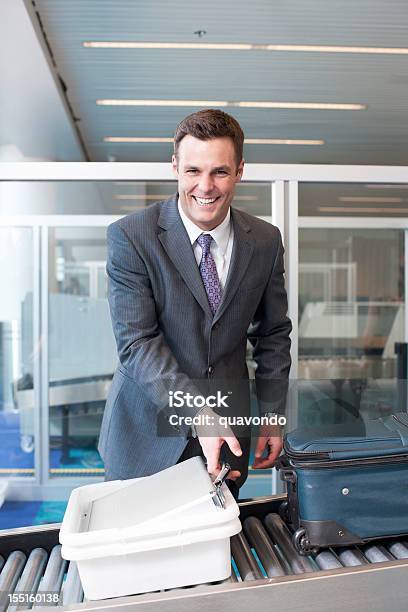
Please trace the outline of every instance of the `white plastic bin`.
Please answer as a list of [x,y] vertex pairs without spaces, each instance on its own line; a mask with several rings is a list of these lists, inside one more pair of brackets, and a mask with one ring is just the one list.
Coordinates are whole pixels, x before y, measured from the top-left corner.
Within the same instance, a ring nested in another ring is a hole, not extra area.
[[151,476],[124,481],[113,481],[80,487],[72,491],[60,532],[63,558],[76,561],[86,598],[91,600],[108,598],[222,580],[231,574],[230,537],[241,530],[238,506],[226,485],[221,485],[226,507],[217,507],[213,499],[214,487],[201,458],[195,457]]

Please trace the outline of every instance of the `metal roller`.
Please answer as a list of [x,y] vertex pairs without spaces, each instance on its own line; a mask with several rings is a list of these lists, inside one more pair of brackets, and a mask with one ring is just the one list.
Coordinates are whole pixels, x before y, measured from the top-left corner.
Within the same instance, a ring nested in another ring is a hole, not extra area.
[[408,547],[402,542],[392,542],[394,543],[387,544],[387,548],[396,559],[408,559]]
[[71,561],[69,565],[67,576],[64,584],[62,590],[62,602],[64,606],[82,602],[83,598],[83,590],[76,563]]
[[393,559],[392,554],[386,550],[384,546],[380,545],[369,544],[363,547],[362,546],[362,551],[370,563],[376,563],[380,562],[389,561]]
[[240,574],[243,581],[262,579],[263,575],[252,553],[249,545],[245,537],[241,532],[231,538],[231,551]]
[[48,592],[59,593],[61,589],[63,580],[67,565],[67,561],[61,558],[61,545],[57,545],[52,549],[45,571],[43,578],[38,589],[38,592]]
[[323,550],[314,556],[314,560],[319,568],[323,570],[329,570],[344,567],[334,553],[329,550]]
[[336,550],[340,560],[344,566],[349,567],[357,566],[367,564],[368,562],[361,551],[356,548],[340,548]]
[[[366,592],[371,594],[370,604],[373,610],[406,610],[408,587],[406,579],[408,568],[408,544],[406,540],[383,539],[369,544],[322,550],[312,557],[299,556],[291,540],[291,534],[276,514],[285,496],[274,496],[270,498],[241,502],[240,509],[244,532],[248,534],[248,540],[242,535],[233,539],[232,549],[238,565],[232,562],[235,572],[228,579],[201,585],[112,599],[107,602],[84,602],[81,582],[74,561],[69,564],[66,582],[62,585],[60,600],[63,606],[49,608],[50,612],[63,612],[79,608],[85,612],[89,612],[108,607],[114,612],[126,612],[130,609],[155,612],[175,610],[182,612],[201,609],[232,610],[236,612],[247,612],[249,604],[261,610],[279,609],[285,601],[284,609],[309,610],[311,605],[322,610],[346,610],[360,612],[367,607]],[[41,592],[59,585],[63,570],[59,567],[58,524],[0,532],[0,554],[6,561],[0,574],[0,589],[5,591],[6,596],[0,604],[0,612],[6,612],[8,601],[7,593],[16,593],[15,584],[19,588],[27,554],[39,547],[52,552],[48,564],[44,565],[44,576],[35,595],[39,596],[36,605],[40,607]],[[262,545],[268,541],[288,575],[265,580],[263,567],[267,568],[267,562],[262,566]],[[258,518],[263,524],[267,515],[267,540],[254,538],[259,531]],[[333,593],[341,593],[341,599],[333,597]],[[112,571],[116,571],[113,559]],[[244,579],[241,583],[240,570]],[[336,556],[341,555],[342,561]]]
[[16,585],[19,579],[25,563],[26,561],[26,555],[22,552],[17,550],[10,554],[4,566],[0,575],[0,592],[9,592],[14,591]]
[[[47,552],[42,548],[36,548],[30,553],[20,579],[16,587],[16,592],[27,592],[35,594],[37,591],[47,560]],[[9,612],[30,608],[32,606],[25,603],[23,603],[18,605],[9,607]]]
[[273,577],[286,575],[284,568],[274,549],[270,539],[260,520],[255,517],[248,517],[243,523],[244,531],[249,542],[256,552],[265,570],[268,577]]
[[278,514],[270,513],[265,516],[265,525],[273,541],[279,546],[288,562],[294,574],[301,574],[314,571],[314,567],[308,558],[300,555],[294,547],[291,534],[286,525]]
[[238,580],[237,576],[233,567],[231,565],[231,575],[229,579],[229,582],[235,583],[239,581]]

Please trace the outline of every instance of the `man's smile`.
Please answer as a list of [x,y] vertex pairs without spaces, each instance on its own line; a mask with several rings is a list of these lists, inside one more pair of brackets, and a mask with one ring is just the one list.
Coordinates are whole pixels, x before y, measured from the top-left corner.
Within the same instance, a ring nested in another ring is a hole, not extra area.
[[201,198],[197,196],[193,195],[192,194],[192,198],[202,207],[211,207],[219,198],[219,196],[211,198]]

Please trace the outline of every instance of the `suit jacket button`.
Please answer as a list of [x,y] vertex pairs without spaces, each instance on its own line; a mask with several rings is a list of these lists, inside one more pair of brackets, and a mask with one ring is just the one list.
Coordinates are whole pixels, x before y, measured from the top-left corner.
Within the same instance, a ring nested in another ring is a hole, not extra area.
[[210,365],[208,368],[208,375],[210,375],[211,376],[214,370],[213,366]]

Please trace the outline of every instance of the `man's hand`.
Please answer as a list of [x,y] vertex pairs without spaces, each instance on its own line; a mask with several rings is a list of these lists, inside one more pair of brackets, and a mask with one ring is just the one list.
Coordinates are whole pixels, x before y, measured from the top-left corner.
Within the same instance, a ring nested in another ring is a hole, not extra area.
[[[218,416],[214,411],[209,408],[205,408],[200,412],[200,416],[209,416],[211,425],[197,425],[196,430],[199,442],[202,448],[205,457],[207,461],[207,470],[209,474],[215,477],[220,472],[221,468],[219,458],[222,445],[226,443],[234,455],[241,456],[242,452],[240,445],[238,441],[230,427],[225,427],[220,425]],[[228,474],[228,479],[234,480],[238,478],[241,474],[238,470],[233,470]]]
[[[267,426],[259,428],[260,429],[255,452],[255,459],[252,468],[255,469],[265,469],[273,467],[282,449],[282,437],[281,428],[278,426]],[[266,448],[267,450],[267,456],[263,457]]]

